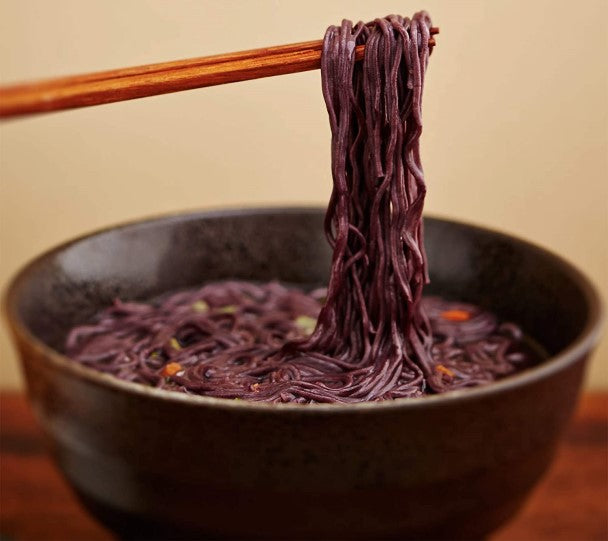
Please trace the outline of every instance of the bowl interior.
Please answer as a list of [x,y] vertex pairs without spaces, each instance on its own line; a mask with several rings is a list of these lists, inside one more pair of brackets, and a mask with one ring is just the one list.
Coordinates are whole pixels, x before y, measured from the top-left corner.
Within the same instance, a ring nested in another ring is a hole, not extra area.
[[[196,213],[150,220],[108,229],[64,245],[38,258],[22,272],[12,286],[9,296],[17,317],[34,336],[52,348],[61,351],[66,334],[73,325],[84,322],[114,299],[146,299],[168,291],[197,286],[205,281],[232,278],[263,281],[277,279],[293,284],[317,285],[326,283],[332,253],[323,235],[323,209],[260,209]],[[598,311],[593,293],[585,279],[567,263],[542,249],[505,235],[461,223],[433,218],[425,218],[425,239],[431,278],[426,294],[439,294],[448,298],[477,303],[520,325],[553,356],[580,337]]]

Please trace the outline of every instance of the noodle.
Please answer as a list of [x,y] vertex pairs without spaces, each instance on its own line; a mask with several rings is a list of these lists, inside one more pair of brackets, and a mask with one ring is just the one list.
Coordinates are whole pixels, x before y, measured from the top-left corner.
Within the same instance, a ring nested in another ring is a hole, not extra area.
[[[313,330],[327,292],[321,288],[308,293],[273,282],[264,284],[234,281],[208,283],[198,290],[175,293],[147,304],[117,301],[99,315],[93,324],[75,327],[68,336],[66,348],[69,355],[84,364],[122,379],[172,390],[218,397],[287,402],[352,402],[361,400],[359,391],[363,386],[381,388],[389,381],[389,370],[316,351],[287,355],[285,345],[302,344]],[[489,383],[528,365],[533,359],[532,353],[522,340],[522,332],[510,323],[499,324],[494,315],[475,306],[429,297],[422,301],[433,331],[434,343],[431,349],[433,368],[444,390]],[[377,393],[372,399],[387,399],[421,394],[425,380],[415,372],[417,379],[398,382],[382,394]]]
[[[308,293],[276,283],[260,284],[230,281],[207,284],[197,291],[175,293],[153,304],[115,302],[91,324],[73,328],[66,342],[66,353],[78,361],[119,378],[173,390],[210,396],[281,402],[354,402],[415,396],[488,383],[530,363],[532,357],[524,345],[520,329],[511,324],[499,324],[494,315],[470,305],[421,296],[428,277],[423,238],[422,213],[426,190],[419,150],[422,93],[429,56],[430,17],[422,11],[410,19],[392,15],[369,24],[345,22],[327,29],[322,50],[322,87],[330,121],[333,188],[325,219],[325,232],[333,251],[328,289]],[[355,63],[355,46],[365,44],[364,62]]]

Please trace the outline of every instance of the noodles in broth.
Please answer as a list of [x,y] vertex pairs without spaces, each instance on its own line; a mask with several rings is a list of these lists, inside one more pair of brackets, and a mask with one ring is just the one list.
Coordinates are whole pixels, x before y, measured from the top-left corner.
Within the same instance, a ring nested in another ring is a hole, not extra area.
[[[150,303],[116,302],[90,324],[75,327],[67,337],[66,353],[74,359],[116,377],[171,390],[217,397],[279,402],[355,402],[417,396],[488,383],[530,364],[534,356],[516,325],[499,322],[494,315],[476,306],[421,296],[428,277],[423,237],[422,212],[426,190],[419,149],[422,126],[422,95],[429,56],[430,17],[422,11],[410,19],[392,15],[369,24],[345,22],[326,31],[322,55],[322,88],[330,120],[333,188],[325,219],[325,231],[333,252],[328,288],[309,292],[275,283],[262,284],[234,281],[210,283],[195,291],[179,292]],[[355,62],[355,46],[365,44],[364,62]]]

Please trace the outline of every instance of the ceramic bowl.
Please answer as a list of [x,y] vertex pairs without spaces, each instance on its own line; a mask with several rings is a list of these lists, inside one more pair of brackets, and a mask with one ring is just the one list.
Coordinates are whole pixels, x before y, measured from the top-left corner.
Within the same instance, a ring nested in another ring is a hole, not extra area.
[[278,405],[189,396],[123,382],[81,366],[60,353],[68,328],[84,321],[115,298],[140,299],[218,279],[280,280],[304,285],[325,283],[331,255],[322,231],[323,209],[282,208],[192,213],[142,221],[107,229],[69,242],[39,257],[17,275],[6,294],[5,307],[26,378],[29,396],[57,464],[87,508],[124,538],[273,538],[326,539],[482,538],[514,514],[549,464],[561,434],[575,406],[587,358],[598,337],[601,311],[597,292],[580,272],[557,256],[527,242],[467,224],[432,218],[426,219],[426,242],[432,282],[427,292],[480,304],[517,323],[548,350],[550,358],[539,366],[485,387],[420,398],[350,405]]

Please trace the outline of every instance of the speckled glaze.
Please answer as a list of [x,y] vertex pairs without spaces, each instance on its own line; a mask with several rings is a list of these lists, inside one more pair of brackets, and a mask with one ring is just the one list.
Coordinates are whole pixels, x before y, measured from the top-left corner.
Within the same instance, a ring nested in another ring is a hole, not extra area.
[[430,397],[354,405],[274,405],[196,397],[156,390],[117,380],[82,367],[59,354],[67,329],[92,315],[115,297],[145,299],[165,291],[194,286],[206,280],[232,278],[323,284],[328,272],[330,253],[322,232],[323,209],[259,209],[195,213],[155,219],[104,230],[58,247],[33,261],[14,279],[5,299],[6,312],[22,361],[32,403],[60,469],[91,511],[125,538],[423,539],[482,538],[513,514],[549,464],[561,432],[577,401],[587,356],[598,338],[601,309],[596,291],[578,271],[558,257],[521,240],[465,224],[436,219],[426,219],[426,239],[432,282],[429,292],[480,304],[518,322],[553,355],[543,365],[487,387]]

